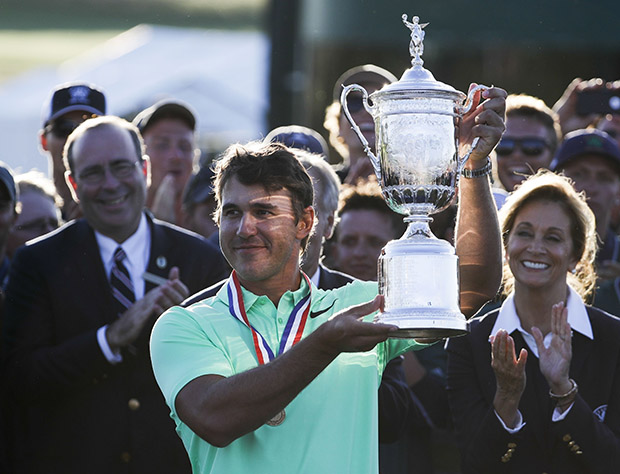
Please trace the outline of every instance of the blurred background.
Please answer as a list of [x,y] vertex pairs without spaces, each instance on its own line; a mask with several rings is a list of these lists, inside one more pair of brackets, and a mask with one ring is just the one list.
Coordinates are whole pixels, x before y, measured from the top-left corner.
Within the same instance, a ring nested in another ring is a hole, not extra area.
[[38,148],[37,134],[42,124],[41,110],[52,89],[60,83],[77,80],[91,81],[105,90],[110,113],[132,118],[137,112],[161,98],[175,97],[193,104],[199,115],[199,144],[207,156],[214,156],[230,143],[260,138],[277,125],[297,124],[309,126],[326,135],[322,125],[325,108],[331,103],[335,79],[349,67],[371,62],[389,69],[399,78],[409,66],[409,31],[401,22],[401,14],[418,15],[422,23],[427,22],[424,61],[436,79],[466,91],[470,82],[498,85],[513,93],[527,93],[544,99],[551,107],[574,77],[620,80],[620,3],[616,0],[522,0],[518,2],[438,0],[427,2],[390,0],[56,0],[1,0],[0,13],[0,159],[21,172],[35,167],[47,173],[47,161]]

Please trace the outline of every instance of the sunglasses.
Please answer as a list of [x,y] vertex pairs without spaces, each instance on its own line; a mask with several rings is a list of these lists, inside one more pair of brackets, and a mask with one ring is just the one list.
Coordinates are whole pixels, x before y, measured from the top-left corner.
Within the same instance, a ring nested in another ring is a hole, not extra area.
[[542,154],[549,146],[545,140],[541,138],[526,138],[520,139],[508,137],[503,137],[496,147],[495,150],[498,156],[506,156],[512,154],[518,146],[522,153],[528,156],[536,156]]
[[96,117],[96,114],[84,114],[81,121],[78,121],[67,119],[62,118],[55,120],[47,125],[45,128],[46,133],[52,132],[56,137],[66,139],[82,122],[90,118]]
[[45,129],[46,133],[52,132],[56,137],[61,138],[67,138],[77,127],[81,123],[72,120],[64,119],[58,119],[51,123],[46,126]]

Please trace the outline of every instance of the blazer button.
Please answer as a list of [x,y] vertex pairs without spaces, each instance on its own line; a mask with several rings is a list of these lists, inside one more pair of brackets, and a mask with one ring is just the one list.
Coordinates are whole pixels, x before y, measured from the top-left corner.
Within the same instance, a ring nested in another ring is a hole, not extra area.
[[135,399],[136,398],[131,398],[128,402],[128,406],[130,410],[135,411],[139,409],[140,408],[140,404],[139,400]]
[[562,439],[563,439],[564,442],[568,442],[571,441],[571,436],[569,434],[565,434],[567,435],[564,435]]
[[131,461],[131,457],[130,453],[126,452],[122,452],[124,453],[121,453],[121,461],[124,463],[128,463]]

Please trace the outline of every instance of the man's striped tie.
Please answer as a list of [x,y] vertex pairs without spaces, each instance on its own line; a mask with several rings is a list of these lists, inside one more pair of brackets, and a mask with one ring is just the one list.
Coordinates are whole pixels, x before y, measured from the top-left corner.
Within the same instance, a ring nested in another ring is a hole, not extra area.
[[115,263],[111,271],[110,282],[112,293],[116,302],[118,303],[117,308],[119,316],[126,311],[129,307],[133,305],[135,301],[135,295],[133,285],[128,271],[123,262],[126,257],[124,250],[119,245],[114,253],[114,261]]

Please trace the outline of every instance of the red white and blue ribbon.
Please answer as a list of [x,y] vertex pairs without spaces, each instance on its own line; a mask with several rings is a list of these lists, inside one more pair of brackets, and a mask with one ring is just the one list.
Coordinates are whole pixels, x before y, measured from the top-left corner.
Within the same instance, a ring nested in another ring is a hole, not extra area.
[[283,353],[289,349],[301,339],[309,313],[311,297],[311,283],[308,277],[302,273],[310,289],[309,293],[296,304],[288,318],[280,343],[279,349],[277,354],[275,354],[263,336],[250,323],[245,310],[241,288],[236,271],[233,271],[227,285],[229,308],[231,315],[247,326],[251,331],[259,365],[264,364],[272,360],[278,355]]

